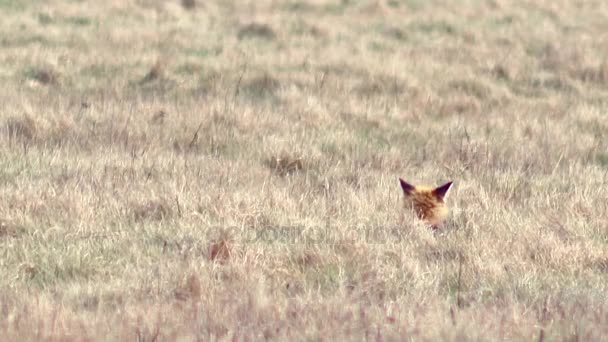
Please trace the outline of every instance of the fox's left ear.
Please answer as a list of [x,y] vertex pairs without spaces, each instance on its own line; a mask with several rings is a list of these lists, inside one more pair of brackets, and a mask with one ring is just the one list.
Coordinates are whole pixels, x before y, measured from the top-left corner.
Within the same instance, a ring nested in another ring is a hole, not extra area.
[[434,189],[433,192],[437,198],[443,200],[446,196],[453,182],[451,181]]

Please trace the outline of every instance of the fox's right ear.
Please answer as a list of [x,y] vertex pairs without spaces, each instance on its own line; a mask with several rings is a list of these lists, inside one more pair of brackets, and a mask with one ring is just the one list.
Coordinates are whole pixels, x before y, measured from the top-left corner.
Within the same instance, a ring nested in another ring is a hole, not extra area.
[[399,178],[400,183],[405,195],[409,195],[414,191],[415,187],[412,185],[406,182],[401,178]]

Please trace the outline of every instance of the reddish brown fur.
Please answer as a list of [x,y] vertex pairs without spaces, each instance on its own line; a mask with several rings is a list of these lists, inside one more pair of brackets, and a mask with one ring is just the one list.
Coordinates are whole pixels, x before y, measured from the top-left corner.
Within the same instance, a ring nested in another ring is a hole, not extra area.
[[404,192],[404,205],[406,209],[413,209],[419,219],[421,219],[435,229],[439,228],[443,224],[449,213],[449,210],[446,205],[444,200],[450,187],[452,182],[447,183],[439,187],[435,188],[424,186],[414,186],[400,179],[401,186]]

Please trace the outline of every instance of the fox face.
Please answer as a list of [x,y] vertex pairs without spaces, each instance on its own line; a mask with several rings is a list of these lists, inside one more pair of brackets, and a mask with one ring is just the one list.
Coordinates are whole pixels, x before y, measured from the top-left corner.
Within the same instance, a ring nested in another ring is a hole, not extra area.
[[452,183],[451,181],[436,188],[424,186],[415,186],[410,184],[399,178],[404,194],[404,205],[406,209],[413,209],[418,218],[430,225],[434,229],[439,228],[448,216],[449,210],[444,201]]

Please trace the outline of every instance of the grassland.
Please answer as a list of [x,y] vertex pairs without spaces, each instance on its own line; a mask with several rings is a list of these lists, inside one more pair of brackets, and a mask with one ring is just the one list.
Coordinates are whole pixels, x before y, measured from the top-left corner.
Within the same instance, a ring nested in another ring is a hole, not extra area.
[[[606,340],[608,336],[608,3],[601,1],[346,1],[172,1],[30,1],[0,0],[0,284],[0,335],[3,341],[124,340],[162,341],[267,339],[324,340]],[[436,235],[402,210],[398,176],[415,184],[454,181],[448,200],[452,213],[445,229]]]

